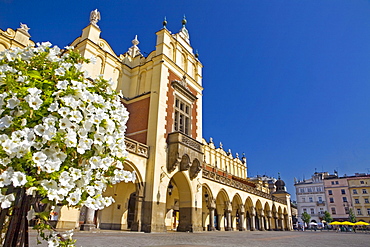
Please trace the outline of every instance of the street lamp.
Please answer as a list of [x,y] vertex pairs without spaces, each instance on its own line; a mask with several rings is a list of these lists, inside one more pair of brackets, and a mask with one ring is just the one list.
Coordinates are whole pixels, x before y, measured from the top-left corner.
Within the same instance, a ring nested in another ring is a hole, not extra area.
[[204,194],[204,195],[206,203],[208,203],[209,198],[209,194],[207,193]]
[[174,187],[171,182],[170,182],[168,186],[168,193],[171,197],[172,193]]

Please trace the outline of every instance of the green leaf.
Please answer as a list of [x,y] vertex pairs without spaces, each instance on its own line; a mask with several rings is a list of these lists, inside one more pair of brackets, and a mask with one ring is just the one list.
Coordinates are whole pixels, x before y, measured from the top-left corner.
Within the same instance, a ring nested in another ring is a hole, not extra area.
[[27,73],[29,77],[37,79],[41,79],[42,78],[39,72],[35,70],[30,70],[32,71],[28,71],[28,73]]

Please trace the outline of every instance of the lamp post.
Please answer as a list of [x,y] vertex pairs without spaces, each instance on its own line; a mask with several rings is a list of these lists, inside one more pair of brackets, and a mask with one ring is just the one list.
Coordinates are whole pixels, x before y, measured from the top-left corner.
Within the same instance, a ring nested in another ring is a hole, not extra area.
[[171,182],[170,182],[168,186],[168,193],[171,197],[172,193],[174,187]]

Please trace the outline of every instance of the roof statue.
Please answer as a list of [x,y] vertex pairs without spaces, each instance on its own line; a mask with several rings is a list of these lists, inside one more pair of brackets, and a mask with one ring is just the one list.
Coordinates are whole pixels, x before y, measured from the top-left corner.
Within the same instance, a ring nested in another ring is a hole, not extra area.
[[20,23],[20,27],[19,30],[23,31],[27,33],[29,32],[27,31],[31,29],[27,26],[27,24]]
[[96,9],[92,11],[91,10],[90,17],[90,24],[95,25],[93,26],[100,27],[97,24],[98,21],[102,19],[101,18],[100,12]]
[[130,47],[128,51],[129,55],[133,57],[134,57],[141,54],[140,51],[140,50],[137,45],[140,43],[137,37],[137,36],[136,34],[134,40],[132,40],[132,42],[133,46]]

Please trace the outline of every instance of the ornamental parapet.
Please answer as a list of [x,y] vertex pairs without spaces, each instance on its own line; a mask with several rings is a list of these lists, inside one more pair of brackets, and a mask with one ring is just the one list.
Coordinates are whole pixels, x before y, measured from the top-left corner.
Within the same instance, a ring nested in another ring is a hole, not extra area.
[[283,204],[287,205],[286,201],[283,200],[267,193],[260,191],[247,184],[237,181],[229,177],[227,177],[223,176],[211,171],[203,169],[202,177],[206,179],[232,187],[242,191],[262,197]]
[[125,137],[125,141],[126,149],[127,151],[138,155],[143,157],[148,158],[149,156],[149,147],[146,145],[131,139]]

